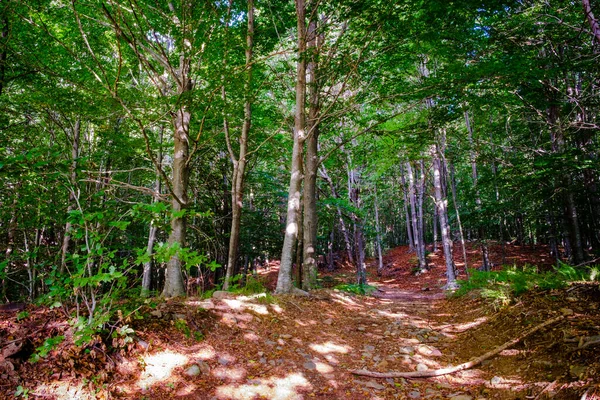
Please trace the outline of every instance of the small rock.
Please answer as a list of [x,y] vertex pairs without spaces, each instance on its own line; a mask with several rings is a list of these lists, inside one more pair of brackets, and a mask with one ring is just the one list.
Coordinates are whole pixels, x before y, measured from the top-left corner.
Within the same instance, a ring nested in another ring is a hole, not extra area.
[[364,351],[369,352],[373,352],[375,349],[375,347],[371,345],[365,345],[364,347]]
[[265,340],[265,344],[269,346],[273,346],[277,343],[276,342],[269,340]]
[[210,366],[206,363],[207,362],[201,361],[196,365],[198,365],[202,374],[209,374],[211,369],[210,370]]
[[260,357],[263,357],[264,356],[264,352],[261,351],[256,354]]
[[218,360],[219,364],[223,365],[225,366],[230,364],[231,362],[232,361],[228,358],[223,357],[219,357]]
[[421,354],[427,356],[433,357],[437,357],[442,356],[442,353],[436,348],[432,346],[424,345],[420,345],[417,347],[417,351]]
[[267,362],[266,358],[263,357],[259,359],[259,363],[262,364],[266,364]]
[[409,346],[404,346],[399,349],[399,352],[402,354],[413,354],[415,350],[413,347]]
[[573,297],[567,297],[566,300],[570,302],[577,302],[578,300],[577,298]]
[[185,370],[185,375],[192,377],[199,375],[201,372],[200,368],[198,365],[194,364]]
[[370,388],[378,390],[382,390],[386,387],[374,381],[368,381],[364,383],[364,386]]
[[332,319],[327,319],[323,321],[325,323],[323,324],[332,325],[333,322]]
[[490,381],[492,385],[496,385],[500,384],[503,380],[501,377],[495,376]]
[[210,300],[206,300],[199,303],[198,302],[198,307],[199,307],[206,310],[214,309],[215,307],[214,303]]
[[408,397],[412,399],[419,399],[421,397],[421,393],[419,391],[415,390],[408,393]]
[[219,300],[221,300],[232,297],[232,294],[226,291],[215,291],[212,296],[212,298]]
[[361,327],[363,326],[359,327],[356,329],[359,331],[365,331],[366,330],[365,327]]
[[373,361],[375,362],[379,362],[381,359],[382,358],[378,355],[376,355],[373,357]]
[[157,318],[162,318],[162,314],[163,315],[161,311],[159,310],[155,310],[150,312],[150,315]]
[[429,369],[427,365],[423,363],[419,363],[418,365],[417,363],[416,370],[419,371],[427,371]]
[[574,311],[572,309],[566,308],[561,308],[560,311],[563,315],[567,316],[575,314],[574,313]]
[[458,394],[460,395],[456,395],[450,398],[450,400],[470,400],[474,399],[470,396],[465,394]]
[[186,315],[182,314],[174,314],[173,317],[173,319],[177,321],[178,320],[186,320]]
[[303,363],[303,367],[309,370],[315,370],[316,368],[316,364],[314,362],[310,361]]
[[362,357],[365,358],[369,358],[369,359],[373,357],[373,354],[372,353],[364,352],[363,354],[362,352]]
[[280,335],[280,338],[285,339],[291,339],[292,337],[292,335],[288,334],[284,334]]

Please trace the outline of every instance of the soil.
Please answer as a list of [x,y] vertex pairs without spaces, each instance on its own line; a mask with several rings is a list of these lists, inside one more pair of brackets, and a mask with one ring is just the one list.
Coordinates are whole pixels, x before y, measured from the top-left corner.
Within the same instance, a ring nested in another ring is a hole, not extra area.
[[[348,265],[322,274],[323,288],[307,296],[236,295],[219,292],[211,299],[192,298],[168,300],[151,299],[133,312],[123,313],[111,336],[93,338],[92,344],[83,349],[74,346],[70,325],[61,310],[29,305],[0,309],[0,398],[15,398],[16,390],[22,398],[66,399],[119,398],[130,399],[418,399],[600,399],[600,291],[598,285],[581,282],[560,290],[529,292],[507,303],[490,302],[473,293],[456,299],[443,291],[445,280],[442,250],[429,254],[430,272],[414,275],[414,255],[401,246],[385,254],[383,275],[377,276],[374,260],[368,264],[369,282],[378,289],[370,296],[358,296],[330,287],[354,281],[354,271]],[[565,317],[473,368],[453,374],[424,379],[380,379],[351,374],[354,369],[380,372],[434,369],[460,364],[494,349],[540,323],[560,315]],[[507,245],[490,247],[493,263],[548,265],[547,249]],[[65,339],[35,364],[30,361],[31,354],[50,337],[61,335]],[[278,273],[276,262],[259,271],[261,281],[272,286]],[[469,248],[469,266],[476,266],[479,254],[478,248]],[[457,248],[456,260],[462,260]]]

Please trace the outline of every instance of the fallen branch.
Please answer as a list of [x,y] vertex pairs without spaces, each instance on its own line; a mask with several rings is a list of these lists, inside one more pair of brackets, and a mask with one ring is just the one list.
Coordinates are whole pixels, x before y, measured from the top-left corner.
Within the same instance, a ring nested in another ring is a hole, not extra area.
[[351,370],[352,374],[377,378],[423,378],[432,377],[455,373],[461,371],[469,369],[480,364],[484,361],[498,354],[504,350],[515,345],[527,337],[540,330],[565,318],[562,315],[546,321],[528,330],[518,337],[509,341],[498,347],[480,356],[460,365],[434,370],[403,372],[384,372],[382,373],[365,370]]

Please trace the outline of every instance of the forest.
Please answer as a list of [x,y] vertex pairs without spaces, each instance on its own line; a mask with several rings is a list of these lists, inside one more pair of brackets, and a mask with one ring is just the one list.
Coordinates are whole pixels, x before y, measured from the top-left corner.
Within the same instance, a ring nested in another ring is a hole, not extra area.
[[0,4],[0,330],[0,398],[381,399],[600,398],[600,220],[600,3],[589,0],[212,0],[3,0]]

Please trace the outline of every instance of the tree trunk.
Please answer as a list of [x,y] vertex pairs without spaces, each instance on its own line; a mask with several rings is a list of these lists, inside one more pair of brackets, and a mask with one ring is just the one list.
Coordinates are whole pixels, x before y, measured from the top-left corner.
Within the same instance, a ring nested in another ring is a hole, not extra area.
[[[153,262],[150,258],[143,265],[142,288],[141,293],[142,297],[148,297],[151,287],[152,268]],[[153,248],[158,228],[153,221],[151,221],[147,245],[146,256],[151,257],[153,253]],[[161,190],[161,181],[159,172],[157,170],[155,181],[155,194],[153,197],[153,203],[158,203]],[[162,165],[163,158],[162,149],[163,133],[164,129],[161,125],[159,129],[159,152],[157,161],[159,165]]]
[[[79,154],[80,137],[81,127],[81,119],[78,117],[72,130],[72,139],[71,158],[70,179],[71,189],[69,195],[69,203],[67,209],[67,215],[76,208],[75,208],[77,180],[77,166]],[[63,274],[66,268],[66,258],[69,250],[71,237],[70,232],[72,225],[68,220],[65,225],[65,232],[63,238],[61,250],[61,260],[60,273]]]
[[305,59],[306,43],[305,0],[296,0],[298,53],[296,85],[296,103],[291,172],[288,194],[288,200],[285,233],[280,266],[276,289],[276,293],[289,293],[293,291],[292,276],[293,253],[298,237],[298,211],[300,206],[301,196],[303,145],[305,138],[305,108],[306,86],[306,63]]
[[376,234],[376,248],[378,260],[377,271],[378,275],[381,275],[384,267],[382,257],[381,238],[381,234],[378,203],[377,192],[377,187],[375,186],[374,210],[375,210]]
[[[364,240],[362,220],[356,212],[353,213],[355,248],[356,252],[355,256],[356,260],[357,280],[358,285],[367,285],[364,245]],[[360,184],[358,170],[351,168],[350,161],[348,164],[349,173],[350,199],[356,209],[360,209],[362,204],[360,197]]]
[[233,165],[232,190],[232,216],[226,275],[223,285],[223,290],[227,290],[234,273],[238,254],[241,220],[243,204],[243,198],[244,178],[247,159],[248,137],[251,126],[252,108],[251,98],[253,71],[252,66],[254,27],[254,0],[248,0],[248,20],[246,40],[246,64],[247,76],[245,84],[245,90],[246,98],[244,106],[244,118],[241,135],[239,141],[239,157],[236,159],[232,151],[230,151]]
[[[189,169],[188,163],[189,155],[189,130],[191,114],[185,105],[181,105],[173,116],[174,138],[174,152],[172,172],[172,184],[173,196],[172,203],[173,213],[171,221],[171,232],[168,239],[168,245],[183,248],[186,244],[186,217],[184,212],[188,204],[188,192]],[[175,253],[167,263],[165,279],[165,285],[162,293],[163,297],[173,297],[185,295],[185,288],[182,273],[182,264],[179,254]],[[181,57],[179,72],[179,85],[178,90],[180,97],[191,89],[192,85],[189,75],[189,61]]]
[[318,270],[316,249],[317,245],[317,230],[318,226],[316,182],[319,164],[318,147],[319,126],[318,121],[320,111],[319,100],[319,88],[317,76],[318,65],[317,60],[317,12],[314,8],[309,15],[311,16],[307,33],[308,37],[307,52],[310,58],[307,67],[307,82],[309,94],[309,107],[306,146],[303,199],[304,206],[303,229],[303,262],[302,269],[303,273],[302,286],[303,290],[310,290],[317,287],[317,278]]
[[432,151],[433,161],[434,192],[435,198],[436,208],[438,211],[439,221],[446,265],[447,283],[446,288],[450,290],[457,288],[455,269],[452,252],[452,241],[449,227],[447,211],[447,199],[443,197],[441,173],[443,169],[441,164],[440,155],[441,150],[435,146]]
[[456,190],[456,186],[454,170],[454,165],[450,163],[449,169],[451,184],[451,188],[453,199],[457,220],[457,224],[458,224],[463,257],[464,263],[464,269],[467,276],[469,278],[468,263],[464,235],[463,231],[457,199]]
[[[473,136],[473,129],[470,120],[468,111],[464,111],[464,116],[468,134],[468,138],[470,146],[470,158],[472,170],[472,175],[473,185],[476,195],[475,204],[476,202],[476,210],[481,214],[482,204],[478,186],[478,177],[476,155]],[[481,269],[484,271],[490,271],[491,267],[489,260],[489,252],[485,236],[485,229],[483,226],[483,221],[479,217],[478,226],[478,233],[482,255],[482,265]]]
[[409,211],[408,205],[409,203],[407,194],[406,181],[404,173],[404,169],[401,165],[401,172],[400,170],[401,177],[402,189],[405,217],[409,247],[409,252],[415,251],[415,246],[414,241],[413,230],[411,226],[411,222],[412,220]]
[[582,0],[582,3],[585,15],[589,25],[590,25],[591,30],[596,42],[600,45],[600,26],[597,21],[592,11],[591,5],[589,0]]
[[421,240],[421,236],[419,232],[419,227],[417,215],[417,198],[415,185],[415,181],[411,164],[407,161],[406,166],[406,172],[408,176],[408,185],[409,191],[408,195],[411,207],[413,239],[418,260],[418,267],[421,272],[427,272],[427,265],[423,249],[424,245]]
[[[349,236],[348,230],[340,207],[336,205],[336,210],[338,215],[338,219],[342,233],[345,245],[348,260],[351,264],[355,264],[354,260],[352,247]],[[330,189],[334,198],[340,198],[335,187],[331,178],[328,174],[325,167],[322,163],[320,166],[320,173],[322,178],[325,179],[330,187]]]

